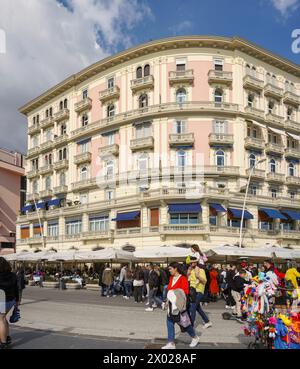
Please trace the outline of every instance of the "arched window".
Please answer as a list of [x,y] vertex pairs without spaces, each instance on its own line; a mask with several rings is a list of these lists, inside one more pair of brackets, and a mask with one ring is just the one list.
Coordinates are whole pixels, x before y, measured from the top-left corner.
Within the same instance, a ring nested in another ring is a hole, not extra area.
[[61,172],[59,177],[60,185],[61,186],[65,186],[66,180],[66,176],[64,172]]
[[39,123],[39,113],[36,117],[36,121],[38,125]]
[[179,167],[183,167],[186,166],[186,153],[187,155],[186,151],[182,150],[179,150],[177,153],[177,159],[178,165]]
[[248,96],[248,105],[249,107],[253,107],[254,105],[254,94],[250,93]]
[[215,103],[221,103],[223,99],[223,91],[221,89],[217,88],[214,93],[214,99]]
[[53,109],[51,106],[49,109],[49,116],[52,117],[53,115]]
[[222,150],[218,150],[215,154],[215,159],[217,167],[218,166],[224,166],[225,164],[225,154]]
[[182,88],[180,89],[178,89],[176,93],[176,102],[178,103],[182,103],[186,102],[186,90]]
[[46,190],[50,190],[51,188],[51,178],[49,175],[47,178],[46,176],[45,183],[45,188]]
[[275,105],[273,101],[269,101],[268,104],[268,111],[269,113],[273,113],[274,107]]
[[67,109],[68,107],[68,101],[66,98],[64,101],[64,109]]
[[139,108],[143,108],[148,107],[148,95],[146,94],[142,94],[139,98]]
[[49,163],[48,155],[45,155],[44,159],[45,165],[48,165]]
[[107,117],[111,117],[115,115],[115,105],[113,104],[109,104],[107,107]]
[[82,127],[88,125],[88,115],[87,114],[83,114],[81,119],[82,121]]
[[136,76],[137,80],[138,78],[142,78],[143,76],[143,71],[142,67],[138,67],[136,71]]
[[250,154],[249,157],[249,167],[251,168],[255,167],[256,163],[256,156],[254,154]]
[[62,110],[63,110],[63,101],[60,101],[59,105],[59,109]]
[[290,163],[288,167],[288,176],[295,176],[295,165],[292,163]]
[[144,77],[151,75],[150,74],[150,65],[148,64],[147,63],[144,67]]
[[67,148],[64,148],[63,151],[63,159],[67,159]]
[[36,123],[36,117],[33,117],[33,125],[37,124]]
[[87,176],[88,172],[87,167],[82,167],[80,171],[80,179],[82,180],[86,180],[87,178]]
[[276,171],[276,161],[273,159],[271,159],[269,163],[270,167],[270,172],[275,173]]

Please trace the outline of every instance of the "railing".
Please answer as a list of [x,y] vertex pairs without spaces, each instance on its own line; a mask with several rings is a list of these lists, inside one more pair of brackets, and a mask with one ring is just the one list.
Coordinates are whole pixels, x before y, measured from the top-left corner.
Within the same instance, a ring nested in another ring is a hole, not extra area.
[[208,233],[209,231],[207,226],[203,224],[170,224],[166,225],[161,225],[160,228],[160,232],[163,233],[171,233],[176,232],[180,233],[184,232],[184,233],[188,232],[195,233]]
[[46,197],[51,197],[53,192],[51,191],[53,190],[48,189],[46,190],[44,190],[40,191],[40,196],[41,198]]
[[239,167],[237,166],[205,166],[204,169],[204,173],[207,174],[216,174],[239,175]]
[[131,80],[131,89],[133,90],[137,90],[146,86],[153,86],[154,84],[154,79],[153,75],[150,75],[148,76]]
[[232,81],[232,72],[224,71],[210,70],[208,73],[208,81],[211,82],[220,82],[231,83]]
[[58,122],[59,121],[60,121],[64,119],[68,119],[69,117],[69,109],[63,109],[54,114],[54,120]]
[[153,148],[154,144],[154,138],[153,136],[149,136],[147,137],[134,139],[130,141],[130,149],[134,151],[135,150],[137,150],[147,148]]
[[252,168],[247,168],[246,170],[246,174],[248,177],[250,173],[252,170],[252,177],[261,178],[261,179],[265,178],[265,172],[266,174],[265,170],[263,170],[255,168],[254,169]]
[[245,108],[245,112],[248,114],[252,115],[256,117],[261,118],[263,119],[265,114],[264,110],[259,109],[254,107],[246,106]]
[[99,100],[102,102],[106,101],[108,99],[119,97],[120,93],[120,89],[119,87],[115,85],[116,86],[111,87],[99,92]]
[[99,148],[98,152],[100,156],[113,155],[118,155],[119,153],[119,145],[117,144],[112,144],[110,145],[109,145],[102,147]]
[[46,142],[45,142],[40,145],[40,151],[44,151],[52,148],[53,146],[53,142],[54,141],[50,140]]
[[35,133],[39,132],[41,128],[39,124],[35,124],[37,125],[32,125],[28,128],[28,132],[30,135]]
[[84,163],[91,162],[92,156],[93,155],[89,152],[84,152],[86,153],[79,154],[74,156],[74,164],[80,164]]
[[245,87],[249,87],[250,86],[260,90],[262,90],[264,86],[264,83],[263,76],[253,70],[248,70],[247,68],[246,73],[246,74],[243,79],[244,85]]
[[265,141],[263,139],[259,138],[249,137],[249,136],[245,138],[245,147],[249,147],[263,149],[265,146]]
[[284,123],[284,117],[277,115],[273,113],[269,113],[267,114],[266,115],[266,120],[269,122],[274,123],[282,127],[283,127]]
[[53,193],[56,194],[60,194],[67,193],[68,191],[68,186],[64,185],[60,186],[57,186],[53,188]]
[[134,227],[132,228],[116,229],[115,231],[115,235],[117,236],[119,235],[120,237],[120,235],[124,236],[125,235],[140,234],[142,229],[139,227]]
[[300,100],[299,91],[294,88],[289,87],[290,90],[286,89],[288,90],[284,93],[283,100],[285,102],[289,102],[293,104],[300,105]]
[[26,175],[28,179],[30,179],[38,176],[39,174],[39,173],[38,169],[34,169],[30,171],[26,174]]
[[300,158],[300,152],[299,148],[293,148],[287,147],[285,150],[285,155],[291,157]]
[[286,179],[286,183],[289,184],[296,185],[300,185],[300,177],[292,176],[287,176]]
[[170,71],[169,74],[169,79],[170,83],[173,83],[185,81],[193,81],[194,79],[193,69],[188,69],[190,70],[174,71]]
[[53,166],[52,164],[48,164],[44,166],[39,169],[39,174],[44,174],[49,173],[53,171]]
[[35,193],[31,194],[27,194],[26,199],[28,201],[37,201],[37,200],[39,197],[39,193]]
[[87,97],[76,103],[75,104],[74,108],[75,112],[80,112],[84,110],[90,109],[92,106],[92,99],[88,97]]
[[195,139],[194,138],[194,133],[184,133],[180,134],[170,134],[169,137],[169,141],[170,145],[185,144],[193,144]]
[[102,239],[106,238],[110,238],[112,235],[110,231],[108,229],[107,231],[103,231],[93,232],[89,231],[87,232],[83,232],[81,236],[81,239],[86,240]]
[[54,125],[54,120],[53,116],[50,116],[46,118],[41,121],[40,124],[41,128],[46,128],[52,125]]
[[27,155],[27,157],[30,157],[39,153],[40,149],[40,147],[38,146],[33,148],[32,148],[28,150]]
[[222,143],[223,144],[232,145],[234,141],[234,136],[231,134],[223,134],[210,133],[209,136],[209,144],[218,144]]
[[63,159],[63,160],[58,161],[54,163],[54,169],[57,170],[65,168],[68,168],[69,164],[69,161],[67,159]]
[[54,143],[55,145],[59,145],[65,143],[67,143],[68,138],[68,134],[64,134],[56,137],[54,137]]
[[286,129],[292,129],[298,131],[300,130],[300,123],[289,119],[288,118],[285,122],[285,125],[284,125]]
[[265,95],[269,95],[282,96],[283,92],[284,91],[282,85],[278,82],[280,81],[275,80],[272,78],[267,78],[267,79],[264,92]]
[[267,143],[266,144],[266,151],[269,152],[273,152],[283,154],[284,150],[284,146],[280,144],[270,143],[271,142]]
[[284,182],[285,180],[285,175],[280,173],[269,172],[268,174],[267,172],[267,180],[279,182]]
[[92,178],[84,180],[79,181],[72,184],[72,188],[74,192],[74,190],[79,190],[85,188],[92,187],[97,185],[97,178],[95,177],[96,178]]

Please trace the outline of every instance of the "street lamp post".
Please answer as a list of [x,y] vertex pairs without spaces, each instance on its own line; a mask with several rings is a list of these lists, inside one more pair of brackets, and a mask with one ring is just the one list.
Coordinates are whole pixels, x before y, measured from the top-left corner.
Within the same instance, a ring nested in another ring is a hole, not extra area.
[[266,158],[263,158],[258,161],[251,167],[248,178],[246,188],[244,200],[243,205],[241,221],[240,227],[239,242],[239,246],[241,249],[242,245],[242,233],[244,217],[246,203],[249,187],[251,179],[253,172],[257,165],[262,163],[266,161]]

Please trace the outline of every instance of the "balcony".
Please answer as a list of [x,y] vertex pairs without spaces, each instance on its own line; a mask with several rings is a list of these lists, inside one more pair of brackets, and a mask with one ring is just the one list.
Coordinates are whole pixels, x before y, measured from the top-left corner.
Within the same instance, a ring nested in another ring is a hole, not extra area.
[[63,109],[54,114],[54,119],[57,123],[58,122],[69,119],[69,109]]
[[41,128],[39,125],[40,124],[35,124],[37,125],[31,125],[28,129],[28,134],[31,135],[35,134],[39,132],[40,132]]
[[34,156],[38,154],[40,150],[40,147],[38,146],[33,148],[32,148],[28,150],[27,154],[27,158]]
[[36,202],[39,198],[39,194],[37,193],[33,193],[31,194],[27,194],[26,197],[26,201],[31,202],[31,201],[35,201]]
[[39,176],[39,172],[38,169],[33,169],[26,173],[26,177],[29,179],[32,179]]
[[40,191],[40,195],[39,193],[40,198],[47,198],[52,196],[53,195],[53,191],[51,189],[48,189]]
[[133,80],[131,80],[131,89],[133,92],[134,93],[142,89],[153,89],[154,87],[154,79],[153,75],[150,75],[142,78],[138,78]]
[[53,172],[53,165],[49,164],[47,165],[46,165],[40,168],[39,170],[39,174],[43,175],[46,174]]
[[300,186],[300,177],[292,176],[288,176],[287,175],[286,180],[287,185],[293,185]]
[[115,236],[116,238],[125,237],[132,237],[132,235],[140,234],[141,232],[141,228],[139,227],[131,227],[133,228],[128,228],[116,229],[115,232]]
[[44,119],[40,122],[40,127],[44,129],[50,127],[54,125],[54,121],[55,122],[53,117],[51,116],[48,117]]
[[177,234],[188,234],[186,233],[195,234],[205,234],[209,233],[208,226],[201,224],[169,224],[167,225],[161,225],[160,228],[160,233],[163,234],[168,234],[172,235]]
[[99,100],[102,102],[100,103],[104,103],[109,100],[118,99],[120,95],[120,89],[118,86],[115,86],[111,87],[99,92]]
[[266,149],[265,147],[266,153],[268,153],[283,154],[284,152],[284,146],[281,144],[270,143],[266,143]]
[[208,82],[211,83],[219,83],[227,85],[231,85],[232,83],[232,72],[223,71],[211,70],[208,73]]
[[269,113],[267,114],[266,115],[266,120],[267,122],[282,128],[284,128],[284,117],[277,115],[273,113]]
[[265,111],[254,107],[248,106],[245,107],[245,112],[253,118],[255,119],[257,118],[264,119]]
[[243,84],[244,88],[254,90],[258,92],[260,92],[263,90],[264,86],[264,81],[262,76],[257,73],[256,74],[253,70],[253,73],[248,73],[244,76],[243,80]]
[[27,240],[27,244],[32,245],[43,244],[43,238],[41,235],[40,237],[36,237],[28,238]]
[[285,175],[280,173],[269,172],[268,174],[267,172],[267,181],[273,182],[284,183],[285,181]]
[[291,148],[287,147],[285,150],[285,156],[288,157],[299,159],[300,159],[300,152],[299,148]]
[[72,190],[75,191],[80,191],[84,189],[88,189],[90,188],[97,187],[97,178],[95,177],[96,178],[92,178],[79,181],[72,184]]
[[267,96],[271,97],[275,99],[279,99],[279,100],[283,97],[283,93],[284,91],[279,82],[271,78],[267,80],[267,83],[264,89],[264,95]]
[[169,137],[169,143],[171,147],[175,147],[179,145],[194,145],[194,141],[195,141],[194,137],[194,133],[185,133],[181,134],[170,134]]
[[48,140],[50,141],[45,142],[40,145],[40,150],[41,152],[51,150],[53,147],[53,142],[52,140]]
[[55,146],[66,145],[68,140],[68,135],[66,134],[65,134],[58,136],[54,136],[54,144]]
[[234,176],[238,176],[239,174],[239,167],[235,166],[205,166],[204,169],[204,174],[207,175],[217,175]]
[[193,68],[189,70],[175,71],[170,71],[169,74],[169,81],[170,85],[173,85],[177,83],[186,83],[193,84],[194,80]]
[[56,170],[67,169],[69,166],[69,161],[67,159],[63,159],[63,160],[58,161],[54,163],[54,169]]
[[83,240],[93,240],[106,239],[110,239],[112,235],[111,234],[109,230],[102,232],[86,232],[82,233],[81,238]]
[[154,147],[154,140],[153,136],[151,136],[147,137],[134,139],[130,141],[130,149],[133,151],[141,150],[146,149],[153,149]]
[[249,177],[251,170],[252,169],[252,174],[251,176],[252,178],[261,179],[265,179],[265,172],[266,174],[265,170],[263,170],[255,168],[253,169],[251,168],[247,168],[246,171],[246,175]]
[[234,138],[232,134],[220,134],[210,133],[209,136],[209,143],[211,146],[216,145],[220,145],[220,144],[228,146],[232,146],[234,141]]
[[289,87],[287,91],[284,93],[283,98],[283,102],[287,104],[293,105],[297,107],[300,105],[300,97],[298,92],[299,91],[294,88]]
[[245,148],[248,149],[256,149],[263,150],[265,146],[265,142],[262,138],[258,138],[250,137],[249,136],[245,138]]
[[108,156],[113,155],[118,156],[119,154],[119,145],[117,144],[112,144],[110,145],[109,145],[99,148],[98,152],[99,156]]
[[89,152],[84,152],[86,153],[79,154],[74,156],[74,164],[78,165],[91,162],[92,156],[93,155]]
[[92,99],[88,97],[87,97],[76,103],[75,102],[75,107],[74,105],[75,112],[80,113],[86,110],[87,110],[91,109],[92,105]]
[[53,194],[55,195],[64,194],[68,192],[68,186],[64,185],[60,186],[57,186],[53,188]]

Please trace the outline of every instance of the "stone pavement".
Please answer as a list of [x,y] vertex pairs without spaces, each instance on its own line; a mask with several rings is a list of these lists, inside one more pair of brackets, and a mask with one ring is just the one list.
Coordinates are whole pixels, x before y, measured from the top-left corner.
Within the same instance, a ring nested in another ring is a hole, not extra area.
[[[108,340],[113,339],[142,341],[146,344],[162,345],[166,340],[167,334],[166,325],[166,311],[157,309],[153,312],[145,312],[145,304],[136,304],[131,300],[125,300],[120,296],[113,298],[100,297],[98,292],[82,290],[72,291],[63,291],[51,289],[41,289],[37,287],[26,287],[21,307],[21,319],[15,326],[23,329],[32,328],[46,332],[59,333],[73,336],[82,335]],[[196,330],[200,337],[201,343],[209,345],[213,348],[224,347],[246,347],[249,341],[243,334],[241,324],[234,321],[224,321],[221,315],[223,311],[224,301],[209,304],[205,309],[214,327],[204,330],[200,321],[197,319]],[[185,334],[181,334],[178,328],[176,336],[180,346],[189,342],[189,337]]]

